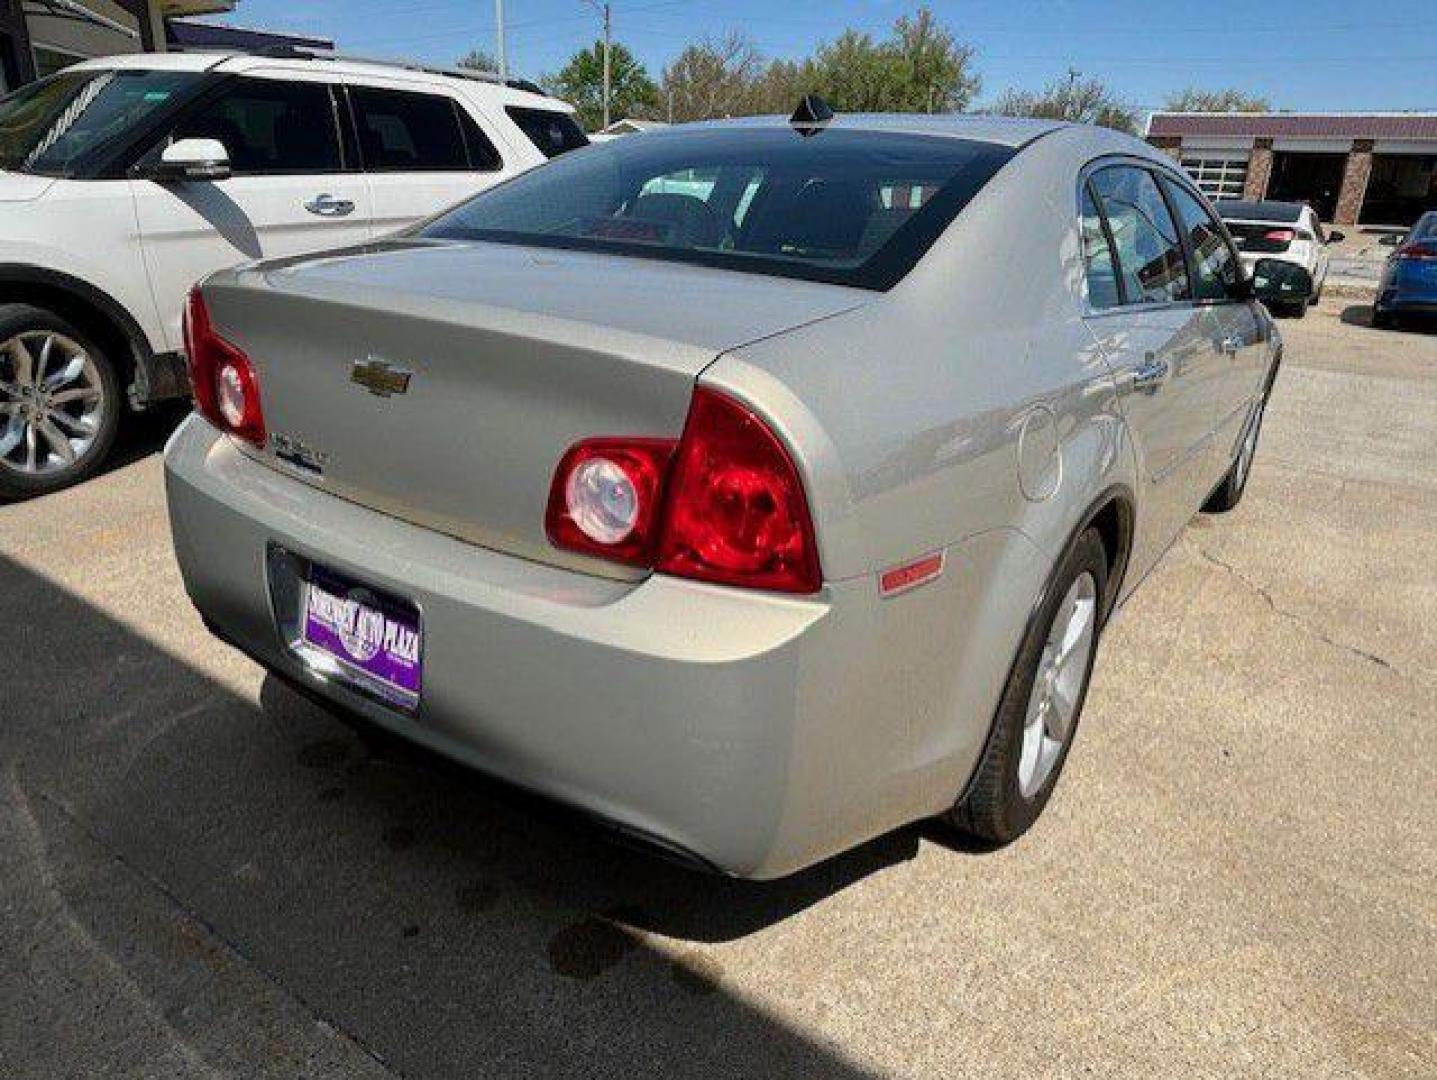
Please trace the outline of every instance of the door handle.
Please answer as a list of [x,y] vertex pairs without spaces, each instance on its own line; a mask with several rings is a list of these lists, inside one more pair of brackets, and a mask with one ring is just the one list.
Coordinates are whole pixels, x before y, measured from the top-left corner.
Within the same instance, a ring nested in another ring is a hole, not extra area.
[[344,217],[353,212],[355,208],[353,201],[345,199],[339,199],[326,192],[303,204],[307,211],[318,216],[331,217]]
[[1229,336],[1222,339],[1220,346],[1221,351],[1226,354],[1234,357],[1240,349],[1246,344],[1242,338],[1237,336]]
[[1170,366],[1167,361],[1149,354],[1141,365],[1132,370],[1131,385],[1134,390],[1151,393],[1155,392],[1160,388],[1169,372]]

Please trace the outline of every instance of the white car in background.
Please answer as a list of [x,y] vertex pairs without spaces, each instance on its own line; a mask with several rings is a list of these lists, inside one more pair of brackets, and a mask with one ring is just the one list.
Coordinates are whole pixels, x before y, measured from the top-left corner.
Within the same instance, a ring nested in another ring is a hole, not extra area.
[[190,286],[215,271],[247,260],[313,253],[389,234],[587,141],[568,107],[529,84],[471,72],[452,72],[294,51],[281,54],[148,54],[82,63],[0,99],[0,498],[44,494],[83,479],[102,464],[126,412],[189,393],[181,350],[180,314]]
[[1336,231],[1325,232],[1316,212],[1305,203],[1278,201],[1239,201],[1224,200],[1213,203],[1231,234],[1246,272],[1250,277],[1258,259],[1273,259],[1302,266],[1312,278],[1312,288],[1305,301],[1283,305],[1274,313],[1303,317],[1307,307],[1318,302],[1330,262],[1327,245],[1344,240],[1344,234]]

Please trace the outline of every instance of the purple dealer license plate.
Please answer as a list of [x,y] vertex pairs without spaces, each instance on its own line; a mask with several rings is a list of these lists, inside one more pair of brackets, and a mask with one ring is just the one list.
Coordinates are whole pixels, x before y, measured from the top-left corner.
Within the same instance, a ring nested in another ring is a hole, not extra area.
[[417,609],[409,603],[348,580],[320,566],[312,565],[304,596],[301,650],[314,666],[340,676],[401,707],[412,709],[417,705],[421,689],[422,633]]

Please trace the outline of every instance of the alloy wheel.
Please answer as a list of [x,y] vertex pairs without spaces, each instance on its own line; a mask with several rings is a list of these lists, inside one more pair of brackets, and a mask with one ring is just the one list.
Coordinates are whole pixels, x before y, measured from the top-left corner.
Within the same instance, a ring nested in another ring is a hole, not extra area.
[[23,331],[0,343],[0,467],[29,476],[49,476],[75,468],[94,446],[109,407],[98,367],[83,347],[67,336],[48,330]]
[[1060,604],[1048,634],[1028,702],[1018,763],[1019,792],[1026,800],[1036,797],[1052,774],[1073,731],[1096,640],[1097,616],[1097,587],[1093,574],[1084,572],[1074,580]]

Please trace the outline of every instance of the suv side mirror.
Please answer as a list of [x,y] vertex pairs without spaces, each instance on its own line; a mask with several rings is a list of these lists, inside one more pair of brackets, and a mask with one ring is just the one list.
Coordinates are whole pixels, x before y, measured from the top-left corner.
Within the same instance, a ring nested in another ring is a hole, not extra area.
[[1312,290],[1312,277],[1305,268],[1294,263],[1276,259],[1259,259],[1254,266],[1252,280],[1253,295],[1266,303],[1290,303],[1301,300],[1305,302]]
[[1331,244],[1340,243],[1346,239],[1345,233],[1338,231],[1330,231],[1327,235],[1326,243]]
[[232,174],[227,149],[220,141],[208,138],[185,138],[172,143],[163,150],[155,178],[162,180],[191,181],[216,181],[226,179]]

